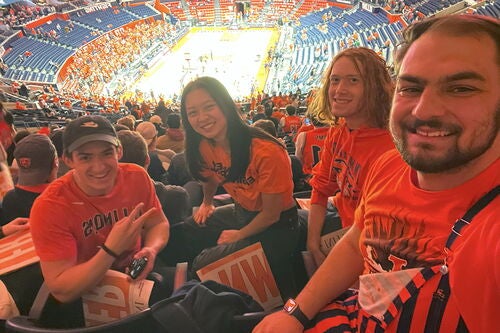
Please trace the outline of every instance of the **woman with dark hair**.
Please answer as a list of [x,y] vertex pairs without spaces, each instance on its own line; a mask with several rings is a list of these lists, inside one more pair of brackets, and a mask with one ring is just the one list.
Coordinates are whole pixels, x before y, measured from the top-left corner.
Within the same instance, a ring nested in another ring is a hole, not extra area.
[[[213,77],[201,77],[189,83],[183,91],[181,102],[181,114],[186,134],[186,158],[189,169],[193,177],[202,182],[204,195],[202,204],[186,225],[187,238],[194,258],[193,267],[194,271],[231,253],[257,242],[261,243],[282,295],[288,296],[295,292],[291,276],[292,257],[298,239],[297,218],[297,210],[292,196],[293,184],[289,157],[283,145],[276,139],[259,129],[250,127],[243,122],[234,102],[224,86]],[[213,196],[219,184],[233,197],[234,204],[215,208],[213,204]]]
[[[309,108],[309,113],[315,118],[332,125],[328,131],[322,147],[320,160],[313,169],[310,183],[312,187],[311,204],[308,219],[307,247],[319,267],[326,255],[320,250],[321,236],[341,226],[347,228],[353,224],[355,210],[359,202],[360,192],[365,180],[370,166],[378,157],[388,150],[394,148],[387,126],[391,104],[393,87],[390,76],[387,70],[385,61],[372,50],[365,48],[351,48],[338,53],[332,60],[325,72],[322,84]],[[334,212],[326,213],[329,196],[333,196]]]

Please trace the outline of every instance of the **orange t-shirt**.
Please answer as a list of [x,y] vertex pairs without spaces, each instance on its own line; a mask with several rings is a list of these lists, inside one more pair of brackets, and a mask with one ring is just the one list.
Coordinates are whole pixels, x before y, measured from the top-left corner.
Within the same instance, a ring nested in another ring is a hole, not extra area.
[[290,132],[296,133],[302,125],[302,121],[300,117],[296,116],[286,116],[285,118],[285,122],[283,128],[283,132],[286,133],[292,133]]
[[[41,195],[35,200],[30,215],[30,227],[36,251],[42,261],[75,260],[78,264],[87,261],[98,252],[97,246],[103,244],[115,223],[129,214],[137,204],[144,201],[143,213],[153,207],[162,209],[157,197],[153,184],[146,171],[137,165],[120,163],[115,186],[110,193],[104,196],[90,197],[83,192],[74,181],[73,170],[51,183]],[[140,238],[134,247],[120,256],[113,265],[114,269],[123,271],[131,261],[132,255],[140,249]]]
[[312,187],[311,204],[319,204],[326,207],[328,197],[334,196],[333,202],[339,213],[343,227],[352,226],[354,219],[354,212],[359,202],[360,192],[371,164],[381,155],[395,146],[388,131],[376,128],[360,128],[352,131],[344,124],[334,127],[330,127],[323,145],[320,162],[314,167],[312,172],[313,176],[310,181]]
[[[443,263],[445,256],[444,247],[452,226],[481,196],[500,183],[500,158],[476,177],[454,188],[441,191],[425,191],[414,185],[417,174],[401,158],[397,150],[391,150],[376,161],[368,174],[360,203],[355,216],[355,223],[362,231],[359,244],[365,263],[365,274],[383,272],[438,265]],[[500,274],[499,248],[500,222],[500,198],[497,197],[475,216],[470,225],[463,228],[461,234],[452,246],[447,261],[449,267],[451,294],[439,332],[455,331],[460,312],[470,332],[492,332],[498,329],[497,317],[500,292],[499,278]],[[441,274],[439,274],[422,287],[413,316],[411,327],[412,332],[423,332],[431,300]],[[388,332],[396,332],[397,320],[389,326]]]
[[249,211],[258,211],[262,210],[262,202],[261,193],[274,194],[281,193],[282,201],[282,209],[285,210],[293,206],[294,202],[293,197],[293,180],[290,160],[285,148],[273,142],[263,139],[253,138],[250,149],[250,161],[244,178],[236,182],[224,182],[231,164],[231,156],[218,146],[214,146],[204,139],[200,144],[200,151],[206,166],[202,174],[206,177],[211,177],[216,179],[232,197],[236,202]]
[[318,127],[304,133],[305,138],[303,150],[302,154],[303,158],[303,170],[304,174],[312,174],[312,170],[315,165],[320,161],[321,152],[329,127]]
[[283,113],[279,111],[274,111],[276,112],[273,112],[271,116],[274,118],[275,118],[279,120],[282,120],[280,119],[286,116]]

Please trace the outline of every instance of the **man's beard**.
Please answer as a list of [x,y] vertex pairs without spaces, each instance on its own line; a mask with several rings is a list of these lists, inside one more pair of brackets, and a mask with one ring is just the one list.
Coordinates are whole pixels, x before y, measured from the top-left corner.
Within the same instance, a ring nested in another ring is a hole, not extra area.
[[[498,134],[500,127],[500,111],[497,107],[495,118],[490,122],[483,123],[471,136],[467,147],[459,147],[459,137],[463,130],[462,128],[456,125],[447,125],[438,120],[432,120],[424,121],[416,119],[409,121],[402,121],[398,123],[399,130],[397,138],[393,125],[391,125],[391,130],[394,142],[404,161],[416,170],[425,173],[440,173],[455,170],[465,166],[470,162],[474,160],[491,148]],[[424,143],[418,144],[418,152],[411,152],[408,148],[407,136],[409,132],[414,133],[417,128],[422,126],[426,126],[435,130],[442,130],[450,133],[456,138],[452,145],[446,150],[440,152],[431,144]]]

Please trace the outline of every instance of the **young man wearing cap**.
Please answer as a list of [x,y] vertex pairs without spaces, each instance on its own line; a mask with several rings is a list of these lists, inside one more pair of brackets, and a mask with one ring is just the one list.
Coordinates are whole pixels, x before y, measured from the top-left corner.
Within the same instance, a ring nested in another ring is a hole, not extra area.
[[151,181],[144,169],[136,165],[117,163],[123,154],[116,133],[112,125],[106,118],[99,116],[85,116],[68,123],[63,135],[65,162],[72,170],[62,177],[56,180],[38,197],[33,206],[30,217],[31,231],[45,281],[53,297],[63,303],[71,302],[95,286],[109,269],[124,271],[134,258],[146,257],[149,262],[137,279],[144,279],[152,269],[158,252],[166,245],[169,237],[169,224],[162,210]]
[[14,156],[18,166],[18,179],[15,188],[8,192],[3,199],[2,206],[1,225],[9,222],[18,217],[28,217],[32,206],[35,199],[48,187],[49,183],[56,179],[58,170],[58,162],[56,150],[50,139],[46,135],[38,134],[31,134],[21,140],[17,144],[14,152]]

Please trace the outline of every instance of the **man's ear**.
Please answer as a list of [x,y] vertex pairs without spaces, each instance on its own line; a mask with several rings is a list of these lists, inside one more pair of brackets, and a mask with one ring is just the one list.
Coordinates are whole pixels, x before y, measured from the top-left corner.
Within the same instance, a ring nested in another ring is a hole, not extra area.
[[73,160],[71,155],[69,156],[64,153],[62,157],[64,163],[71,169],[73,169]]
[[149,168],[150,162],[151,161],[150,158],[149,154],[147,154],[146,157],[144,168],[147,170]]
[[121,145],[120,145],[116,148],[117,152],[117,157],[119,162],[122,159],[123,155],[123,149]]

